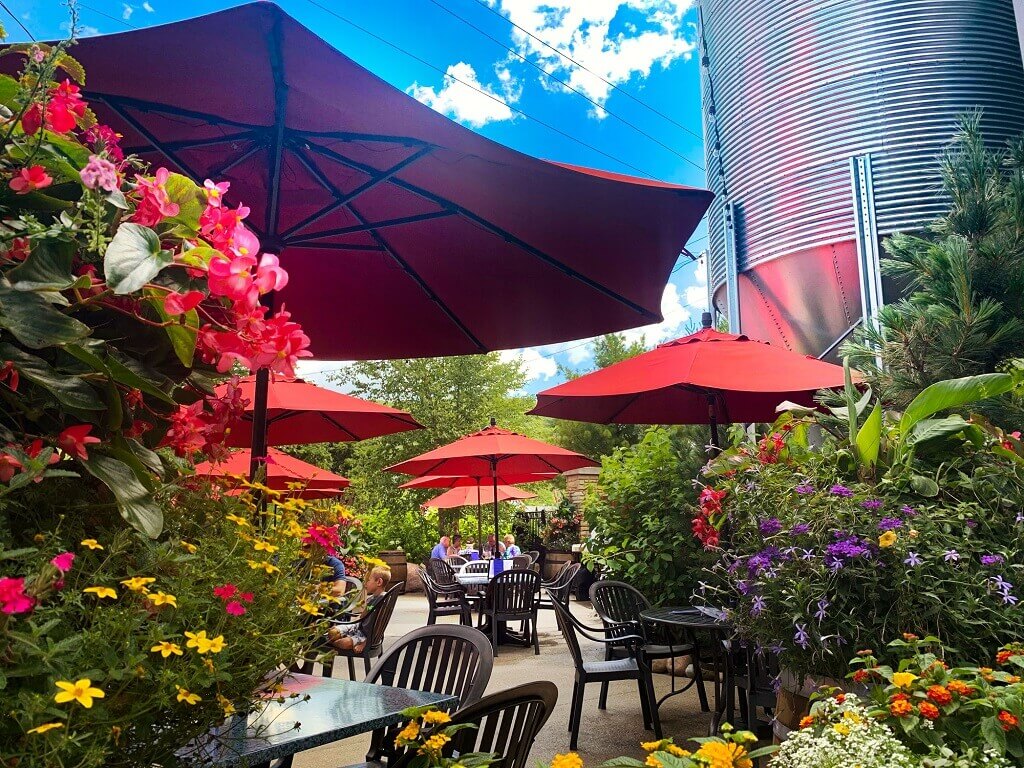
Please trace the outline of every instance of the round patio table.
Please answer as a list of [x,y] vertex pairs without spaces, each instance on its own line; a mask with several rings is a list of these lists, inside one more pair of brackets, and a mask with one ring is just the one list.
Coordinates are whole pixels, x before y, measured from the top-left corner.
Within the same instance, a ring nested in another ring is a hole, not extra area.
[[[716,668],[714,692],[715,710],[709,730],[711,735],[715,734],[729,705],[733,675],[731,664],[731,655],[728,651],[729,640],[735,628],[724,616],[724,612],[719,616],[688,606],[666,606],[643,610],[640,615],[646,622],[671,628],[686,630],[692,633],[705,632],[715,635],[712,645],[712,659]],[[692,662],[695,669],[700,662],[700,644],[695,642]],[[658,706],[670,697],[688,690],[689,686],[678,690],[674,690],[665,696],[658,702]],[[724,679],[718,675],[718,670],[724,670]]]

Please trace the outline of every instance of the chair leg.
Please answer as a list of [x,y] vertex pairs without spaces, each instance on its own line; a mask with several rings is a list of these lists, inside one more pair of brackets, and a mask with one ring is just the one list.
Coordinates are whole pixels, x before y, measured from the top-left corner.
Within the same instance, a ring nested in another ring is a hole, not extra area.
[[492,615],[491,622],[491,627],[492,643],[495,657],[498,657],[498,620]]
[[644,728],[646,730],[651,730],[651,723],[652,723],[646,685],[642,672],[637,679],[638,689]]
[[693,673],[700,705],[702,712],[709,712],[710,710],[708,699],[702,672],[698,647],[694,644],[694,651],[690,658],[693,665]]
[[356,677],[354,662],[354,657],[348,656],[347,658],[348,668],[350,680],[355,681]]
[[[330,679],[333,675],[333,666],[335,657],[332,657],[322,663],[322,676]],[[311,661],[310,666],[310,672],[312,674],[313,664]]]
[[601,710],[607,710],[607,700],[609,687],[609,683],[606,681],[601,683],[599,700],[598,707]]
[[585,692],[585,684],[580,682],[575,685],[579,690],[573,702],[573,711],[570,722],[571,726],[569,751],[574,751],[577,749],[583,701]]
[[534,614],[531,624],[532,630],[535,655],[539,655],[540,653],[538,625],[537,627],[538,616]]
[[579,697],[581,687],[578,681],[574,683],[569,717],[567,730],[571,733],[573,729],[573,720],[575,715],[577,698]]
[[369,673],[371,666],[371,659],[369,655],[365,655],[363,658],[364,662],[364,676]]
[[648,704],[651,716],[655,738],[659,740],[662,738],[662,733],[656,695],[654,689],[652,675],[649,668],[645,668],[643,671]]

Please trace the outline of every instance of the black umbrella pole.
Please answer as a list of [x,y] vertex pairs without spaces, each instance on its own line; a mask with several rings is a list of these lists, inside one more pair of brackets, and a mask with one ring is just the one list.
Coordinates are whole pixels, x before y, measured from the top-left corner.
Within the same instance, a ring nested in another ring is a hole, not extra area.
[[267,451],[267,411],[269,384],[269,369],[259,369],[256,374],[254,397],[252,431],[249,474],[250,481],[254,480],[261,461],[265,459]]
[[722,451],[716,409],[713,395],[708,395],[708,410],[711,444],[709,453],[712,458],[718,455]]
[[498,493],[498,485],[496,469],[496,463],[492,463],[492,476],[493,498],[494,528],[495,541],[494,552],[496,557],[499,549],[499,516]]

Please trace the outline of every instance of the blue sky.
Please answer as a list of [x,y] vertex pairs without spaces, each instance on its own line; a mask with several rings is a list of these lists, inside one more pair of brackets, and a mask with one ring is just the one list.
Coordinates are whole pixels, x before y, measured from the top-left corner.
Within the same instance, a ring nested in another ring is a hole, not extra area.
[[[705,187],[694,0],[330,0],[279,0],[278,5],[340,50],[397,87],[490,138],[538,157]],[[178,20],[240,4],[215,0],[90,0],[78,3],[82,35],[103,34]],[[707,306],[702,265],[681,261],[663,300],[666,323],[631,333],[652,343],[680,336]],[[556,363],[588,368],[591,348],[584,341],[504,353],[521,356],[530,377],[529,392],[557,384]],[[38,40],[59,37],[67,26],[67,10],[54,0],[7,0],[6,5]],[[25,32],[2,10],[0,16],[12,40],[26,40]],[[706,231],[702,224],[687,247],[697,255],[706,247]],[[309,364],[305,373],[312,379],[316,371],[337,368],[339,364],[325,361]],[[353,23],[386,40],[400,51],[354,27]],[[552,124],[578,142],[554,132],[540,123]],[[569,84],[577,93],[568,90],[541,70]],[[407,51],[431,66],[403,54]]]

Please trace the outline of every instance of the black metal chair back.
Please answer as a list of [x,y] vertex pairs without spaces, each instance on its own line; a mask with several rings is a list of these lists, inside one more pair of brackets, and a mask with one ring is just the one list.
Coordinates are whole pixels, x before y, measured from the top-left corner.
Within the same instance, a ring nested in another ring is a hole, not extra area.
[[641,612],[651,607],[650,601],[638,590],[626,583],[617,581],[597,581],[590,587],[590,598],[594,608],[606,626],[628,623],[642,625]]
[[459,555],[455,555],[446,557],[444,561],[450,565],[453,569],[465,565],[468,561],[466,558]]
[[[484,693],[493,669],[493,652],[487,638],[476,629],[457,625],[440,625],[420,628],[403,636],[376,662],[364,681],[390,686],[457,696],[461,707],[476,703]],[[367,761],[391,760],[395,758],[394,740],[403,724],[373,731]]]
[[435,558],[431,558],[427,563],[427,571],[431,577],[440,585],[445,586],[456,584],[457,580],[453,569],[448,563],[441,559]]
[[527,619],[534,615],[536,610],[535,599],[541,585],[540,575],[532,571],[514,569],[497,574],[490,580],[487,589],[487,601],[489,609],[502,620]]
[[372,613],[371,631],[367,638],[365,653],[369,656],[379,656],[382,648],[386,630],[393,613],[404,582],[398,582],[387,590],[384,596],[374,609]]
[[533,564],[528,555],[519,555],[511,558],[512,568],[515,570],[528,570]]
[[[577,578],[582,567],[581,563],[569,563],[561,569],[553,582],[546,587],[551,599],[560,602],[563,606],[568,607],[569,602],[572,592],[573,585]],[[541,607],[546,608],[551,607],[542,601]]]
[[536,550],[526,551],[525,555],[531,558],[531,564],[536,564],[540,558],[540,552]]
[[568,607],[558,600],[556,596],[549,587],[547,590],[550,596],[550,607],[555,610],[557,625],[565,640],[575,668],[578,672],[582,672],[584,668],[584,660],[576,629],[576,622]]

